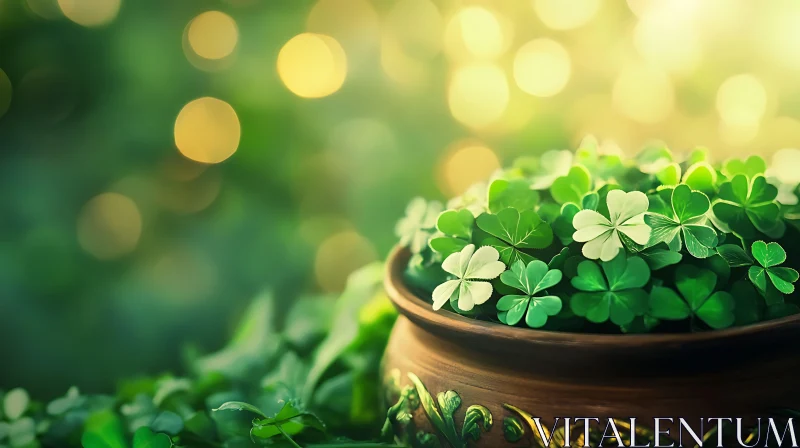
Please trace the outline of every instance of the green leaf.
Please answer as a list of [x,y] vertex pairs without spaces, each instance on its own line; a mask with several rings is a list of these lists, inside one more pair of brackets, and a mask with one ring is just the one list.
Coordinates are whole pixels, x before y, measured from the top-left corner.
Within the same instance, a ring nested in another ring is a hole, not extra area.
[[599,266],[594,262],[586,260],[580,263],[577,269],[577,276],[572,278],[571,283],[578,290],[590,292],[607,291],[608,289],[608,285]]
[[682,254],[679,252],[662,249],[650,248],[639,253],[639,256],[646,261],[651,271],[658,270],[668,266],[678,264],[682,259]]
[[656,286],[652,288],[649,299],[650,310],[649,314],[654,317],[661,319],[672,320],[680,320],[688,318],[691,314],[691,310],[687,303],[674,291],[669,288]]
[[539,193],[531,189],[528,182],[521,180],[510,181],[503,179],[497,179],[491,183],[488,193],[488,198],[489,209],[491,213],[495,214],[507,208],[514,208],[520,211],[533,210],[539,201]]
[[499,312],[505,313],[503,323],[510,326],[514,326],[521,321],[527,310],[531,297],[527,295],[503,295],[498,301],[496,307]]
[[730,290],[734,300],[734,322],[736,326],[748,325],[757,322],[761,320],[761,313],[759,303],[758,294],[752,285],[745,280],[740,280],[733,284]]
[[437,220],[437,226],[438,230],[445,234],[450,236],[467,240],[471,239],[474,220],[472,213],[465,209],[459,210],[448,210],[440,214]]
[[127,448],[128,444],[126,441],[122,424],[120,420],[112,410],[103,410],[90,415],[84,426],[84,432],[81,439],[82,446],[85,448]]
[[435,237],[428,242],[432,250],[440,254],[445,258],[451,254],[459,252],[470,243],[467,241],[459,238],[449,237]]
[[698,162],[689,167],[684,174],[682,182],[690,187],[691,189],[700,191],[709,194],[714,192],[717,178],[717,174],[713,167],[708,162]]
[[274,417],[253,420],[253,427],[250,432],[251,436],[261,439],[267,439],[281,434],[281,430],[289,435],[295,435],[309,428],[325,433],[326,429],[324,423],[314,414],[308,411],[301,409],[296,402],[290,401],[286,401]]
[[777,300],[770,292],[768,282],[779,292],[785,294],[790,294],[795,291],[794,284],[798,279],[799,276],[797,271],[793,269],[785,267],[776,267],[786,261],[786,254],[783,248],[778,243],[774,242],[766,243],[762,241],[757,241],[752,244],[751,249],[753,256],[760,266],[751,266],[748,271],[748,276],[751,281],[767,300],[769,305]]
[[165,433],[171,435],[177,435],[182,431],[184,426],[183,419],[175,413],[170,411],[161,411],[150,424],[149,427],[152,431],[159,433]]
[[694,191],[687,185],[678,185],[673,190],[671,198],[671,202],[673,210],[678,222],[682,224],[686,224],[699,217],[704,215],[710,208],[710,202],[707,196],[703,193],[699,191]]
[[505,417],[503,421],[503,428],[504,438],[508,441],[512,443],[518,442],[524,436],[525,432],[524,426],[522,424],[517,418],[513,417]]
[[601,263],[603,270],[608,281],[609,291],[619,291],[636,288],[641,288],[649,281],[650,275],[650,271],[645,261],[638,257],[628,257],[622,253],[610,261]]
[[484,213],[477,218],[478,227],[482,230],[495,237],[486,240],[481,244],[494,246],[501,255],[501,259],[508,265],[518,260],[529,261],[533,257],[526,259],[520,249],[539,249],[547,247],[552,243],[553,235],[551,228],[532,209],[521,212],[513,208],[507,208],[494,215]]
[[4,414],[9,421],[17,420],[24,414],[28,407],[30,400],[27,391],[21,388],[15,388],[6,393],[3,402],[3,406]]
[[571,202],[579,204],[582,197],[590,191],[591,187],[591,176],[588,170],[584,167],[580,165],[574,165],[566,176],[559,177],[555,180],[550,188],[551,195],[555,201],[561,204]]
[[767,165],[764,159],[759,156],[753,155],[744,160],[732,158],[726,161],[722,167],[722,173],[729,178],[739,174],[745,175],[749,178],[752,178],[760,174],[764,174],[767,168]]
[[776,242],[771,242],[768,244],[763,241],[757,241],[752,244],[751,249],[753,256],[764,268],[768,268],[782,264],[786,259],[786,253],[782,247]]
[[722,291],[718,291],[710,296],[695,312],[697,316],[712,328],[719,329],[730,327],[735,322],[735,317],[733,313],[734,305],[734,299],[729,293]]
[[708,270],[700,269],[687,265],[682,265],[677,268],[675,283],[678,290],[681,294],[688,302],[692,310],[697,310],[711,294],[716,286],[717,278],[716,274]]
[[675,162],[665,166],[659,171],[655,174],[660,183],[665,186],[670,186],[679,184],[681,179],[681,168],[679,164]]
[[719,195],[712,207],[714,215],[738,235],[745,239],[754,239],[759,231],[773,237],[779,237],[782,233],[780,209],[775,199],[778,192],[776,187],[768,183],[762,175],[755,176],[750,182],[745,174],[738,174],[720,186]]
[[651,213],[644,219],[652,229],[648,247],[660,243],[666,243],[677,251],[684,245],[689,253],[696,258],[706,258],[714,254],[713,248],[718,242],[716,231],[705,223],[705,215],[710,207],[710,202],[707,196],[699,191],[693,191],[689,186],[681,184],[675,187],[669,196],[668,200],[663,200],[663,193],[658,196],[664,204],[669,204],[666,217],[659,214]]
[[559,216],[552,222],[552,229],[563,245],[567,245],[572,243],[573,241],[572,235],[574,234],[575,230],[572,224],[574,217],[581,209],[579,206],[573,203],[565,203],[561,208]]
[[776,303],[768,306],[767,311],[767,319],[776,319],[791,316],[800,313],[800,309],[797,305],[788,303]]
[[[716,329],[727,328],[735,322],[734,307],[734,299],[729,293],[721,291],[713,292],[717,282],[717,276],[712,272],[704,269],[700,269],[687,265],[682,265],[677,268],[675,283],[678,290],[693,314],[712,328]],[[659,300],[665,300],[669,293],[659,290]],[[653,302],[651,302],[651,312],[655,318],[660,316],[652,310]],[[669,298],[670,303],[674,303],[675,296]]]
[[611,261],[602,263],[603,275],[595,262],[587,261],[581,262],[578,266],[578,275],[571,280],[573,287],[583,292],[573,295],[570,304],[572,310],[576,315],[586,317],[590,322],[601,323],[610,319],[613,323],[621,326],[630,324],[636,316],[641,316],[647,311],[648,303],[648,295],[640,288],[648,282],[650,275],[650,271],[645,261],[638,257],[628,257],[623,252]]
[[245,411],[250,412],[264,418],[267,418],[267,415],[257,407],[251,404],[245,402],[237,401],[229,401],[231,402],[226,402],[219,406],[218,408],[212,409],[212,412],[231,411]]
[[716,249],[719,255],[723,257],[730,267],[741,267],[753,265],[753,260],[742,247],[734,244],[725,244],[717,247]]
[[133,448],[170,448],[172,445],[170,438],[165,434],[155,434],[150,428],[142,427],[135,432],[133,439]]
[[545,325],[549,317],[557,315],[562,310],[562,302],[559,297],[550,295],[552,296],[544,296],[540,297],[536,296],[530,298],[526,318],[526,325],[532,328],[540,328]]
[[531,297],[536,294],[559,283],[562,277],[561,271],[556,269],[549,271],[546,263],[535,259],[526,265],[520,261],[515,262],[510,269],[502,273],[500,277],[503,283],[524,292],[527,295],[505,295],[501,297],[496,306],[497,310],[503,314],[503,322],[508,325],[516,325],[525,314],[527,325],[533,328],[538,328],[544,325],[549,317],[558,314],[562,306],[561,299],[555,296]]
[[36,423],[33,418],[27,417],[23,417],[10,422],[7,426],[7,433],[8,441],[13,448],[26,448],[39,445],[31,445],[35,443],[37,434],[37,428]]
[[468,408],[466,412],[462,429],[462,439],[466,442],[470,436],[474,440],[479,440],[481,436],[481,430],[480,425],[483,424],[483,430],[486,432],[490,431],[493,423],[491,412],[486,407],[479,405],[473,405]]

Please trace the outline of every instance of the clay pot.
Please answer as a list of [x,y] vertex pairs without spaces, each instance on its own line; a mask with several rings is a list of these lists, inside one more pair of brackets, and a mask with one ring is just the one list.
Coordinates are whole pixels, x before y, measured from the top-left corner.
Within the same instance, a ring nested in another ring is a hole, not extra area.
[[[636,443],[644,445],[656,417],[683,418],[703,435],[716,425],[707,421],[701,431],[699,420],[716,417],[762,417],[776,409],[800,407],[800,317],[795,316],[739,328],[692,334],[605,335],[540,331],[475,320],[445,311],[433,312],[430,301],[416,296],[403,284],[403,272],[409,257],[408,250],[396,248],[388,259],[384,286],[400,314],[393,330],[384,359],[385,389],[394,406],[390,410],[395,432],[413,446],[540,446],[532,417],[541,417],[543,426],[552,427],[556,417],[586,417],[617,418],[622,427],[635,416],[642,436]],[[574,446],[582,446],[583,440],[575,441],[580,429],[572,432]],[[606,440],[604,446],[618,446]]]

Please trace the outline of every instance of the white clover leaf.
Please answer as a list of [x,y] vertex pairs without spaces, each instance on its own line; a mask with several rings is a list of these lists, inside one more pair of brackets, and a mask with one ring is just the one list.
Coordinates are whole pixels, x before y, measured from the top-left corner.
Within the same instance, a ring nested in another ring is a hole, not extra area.
[[643,192],[635,191],[627,193],[621,190],[613,190],[608,193],[606,200],[609,212],[609,219],[594,210],[582,210],[573,217],[573,226],[576,230],[573,236],[573,240],[585,243],[582,250],[584,256],[589,259],[600,259],[605,262],[614,259],[623,245],[620,237],[620,233],[624,235],[637,244],[643,245],[647,243],[650,237],[651,229],[644,221],[644,213],[648,210],[649,202],[647,197]]
[[506,268],[505,264],[499,260],[499,252],[491,246],[483,246],[476,250],[474,244],[469,244],[460,251],[447,257],[442,264],[442,269],[458,278],[446,281],[435,288],[432,295],[434,310],[438,310],[452,298],[458,300],[458,308],[463,311],[470,311],[477,305],[484,303],[490,298],[493,290],[491,283],[482,280],[490,280],[499,276]]
[[397,224],[395,230],[396,235],[400,238],[400,245],[409,247],[412,253],[416,254],[422,251],[427,245],[428,240],[435,230],[436,223],[438,216],[442,211],[443,207],[441,203],[437,201],[432,201],[428,202],[419,196],[410,201],[406,209],[406,215]]
[[479,182],[471,186],[461,195],[453,198],[447,202],[447,208],[456,210],[463,209],[467,209],[476,217],[488,210],[488,182]]
[[540,162],[540,173],[531,177],[531,189],[538,190],[544,190],[549,188],[557,178],[568,174],[572,166],[574,157],[572,152],[568,150],[550,150],[541,155]]

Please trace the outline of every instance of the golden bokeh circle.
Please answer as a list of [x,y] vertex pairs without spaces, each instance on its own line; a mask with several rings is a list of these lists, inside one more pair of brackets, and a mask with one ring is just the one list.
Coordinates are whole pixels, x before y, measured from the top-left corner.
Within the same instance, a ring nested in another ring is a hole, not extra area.
[[564,89],[569,79],[571,70],[571,62],[569,54],[563,46],[554,40],[543,38],[530,41],[524,45],[517,51],[514,61],[514,77],[517,84],[523,91],[531,95],[542,97],[549,97],[555,95]]
[[483,128],[499,120],[503,115],[508,105],[510,93],[507,79],[504,71],[499,67],[493,64],[476,64],[460,67],[454,71],[448,89],[448,102],[451,113],[458,121],[470,127],[477,128]]
[[136,247],[140,238],[142,229],[142,219],[137,205],[128,197],[118,193],[103,193],[93,198],[83,207],[78,218],[77,227],[78,242],[85,251],[97,258],[103,260],[108,260],[117,258],[133,251]]
[[440,165],[438,178],[440,189],[449,196],[455,196],[464,193],[469,187],[478,182],[486,181],[492,174],[500,168],[500,162],[496,154],[488,147],[480,143],[469,141],[463,141],[452,145],[445,155]]
[[241,135],[240,122],[234,109],[227,102],[211,97],[204,97],[192,101],[183,107],[176,120],[174,128],[175,143],[181,154],[190,159],[198,162],[210,164],[222,162],[234,154],[238,147]]
[[208,11],[198,15],[190,22],[187,33],[188,41],[191,48],[198,56],[211,60],[221,59],[230,55],[236,48],[239,34],[236,22],[230,16],[219,11]]
[[280,50],[277,61],[277,68],[280,78],[284,84],[292,93],[305,98],[321,98],[332,94],[339,90],[345,81],[347,70],[347,61],[345,53],[340,44],[332,37],[320,34],[310,33],[302,33],[289,40]]
[[346,230],[330,236],[323,241],[317,249],[315,261],[315,273],[318,284],[325,292],[339,292],[344,289],[348,276],[357,269],[377,259],[377,254],[371,243],[357,232],[350,230]]
[[567,30],[577,28],[586,24],[597,14],[603,4],[603,0],[533,0],[534,9],[542,22],[549,28],[559,30]]
[[88,27],[100,26],[105,25],[113,21],[118,15],[121,5],[121,0],[58,0],[58,4],[65,17],[74,22],[80,25]]
[[734,127],[738,126],[747,127],[757,124],[766,112],[767,102],[767,92],[762,82],[752,74],[740,74],[728,78],[720,85],[716,99],[716,108],[722,120],[728,125]]

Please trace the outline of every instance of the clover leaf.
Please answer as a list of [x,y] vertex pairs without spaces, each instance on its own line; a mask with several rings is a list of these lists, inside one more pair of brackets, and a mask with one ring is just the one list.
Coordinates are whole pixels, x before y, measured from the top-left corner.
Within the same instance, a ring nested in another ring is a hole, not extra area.
[[467,209],[476,217],[488,210],[488,186],[486,182],[479,182],[471,186],[461,195],[453,198],[447,202],[447,209]]
[[461,252],[449,255],[442,264],[442,268],[447,272],[454,275],[456,279],[447,281],[436,287],[432,293],[433,309],[438,310],[452,298],[458,302],[458,308],[464,311],[470,311],[475,305],[479,305],[487,301],[491,296],[493,289],[491,283],[481,280],[491,280],[500,275],[505,269],[505,264],[499,260],[499,252],[491,246],[484,246],[476,250],[472,243],[463,248]]
[[782,233],[780,211],[779,205],[775,201],[778,191],[776,187],[768,183],[763,175],[758,175],[749,180],[745,174],[738,174],[729,180],[720,185],[718,199],[714,202],[712,209],[715,216],[729,227],[734,232],[744,239],[753,239],[759,231],[770,236],[778,237]]
[[576,230],[573,236],[574,241],[585,242],[582,251],[586,258],[607,261],[614,259],[618,254],[623,246],[620,233],[637,244],[644,245],[650,240],[651,228],[644,222],[644,215],[648,208],[648,198],[643,192],[635,191],[626,193],[621,190],[610,190],[607,195],[606,202],[609,212],[609,218],[594,210],[583,210],[577,213],[573,220],[573,225]]
[[140,427],[135,433],[133,439],[133,448],[170,448],[172,444],[169,437],[165,434],[159,433],[154,433],[149,427]]
[[649,246],[663,242],[668,244],[674,251],[680,251],[683,244],[691,255],[697,258],[706,258],[714,254],[713,248],[718,242],[716,231],[706,224],[707,220],[705,216],[709,209],[710,202],[707,196],[702,192],[693,190],[687,185],[682,184],[675,187],[672,191],[670,199],[671,209],[669,215],[650,213],[645,217],[645,221],[652,229]]
[[557,269],[548,270],[548,265],[539,260],[533,260],[527,266],[521,261],[517,261],[512,265],[510,270],[503,272],[500,276],[501,281],[506,285],[522,291],[524,295],[506,295],[500,298],[496,306],[500,314],[504,313],[500,320],[508,325],[516,325],[524,315],[526,324],[532,328],[538,328],[544,326],[549,316],[553,316],[561,312],[562,304],[560,297],[551,295],[536,296],[541,292],[558,284],[562,278],[562,272]]
[[707,162],[698,162],[688,167],[683,176],[682,183],[688,185],[691,189],[700,191],[708,194],[713,194],[717,180],[717,174],[715,169]]
[[652,271],[660,270],[665,267],[679,263],[682,259],[682,253],[670,250],[651,247],[637,254],[645,260]]
[[738,267],[751,266],[754,261],[741,246],[733,244],[725,244],[717,247],[716,249],[718,254],[727,262],[730,267]]
[[675,283],[680,295],[670,288],[661,286],[653,286],[649,301],[650,309],[649,314],[656,318],[667,320],[682,320],[692,316],[698,318],[714,329],[719,329],[731,326],[735,322],[734,307],[734,299],[729,293],[722,291],[714,292],[718,277],[711,271],[686,265],[682,265],[677,268]]
[[553,235],[551,227],[539,217],[537,213],[532,210],[519,211],[513,208],[507,208],[494,215],[484,213],[477,218],[477,224],[480,229],[493,236],[483,240],[482,244],[494,247],[499,252],[503,262],[509,265],[519,260],[526,262],[532,261],[533,257],[523,252],[522,249],[539,249],[547,247],[552,243]]
[[448,210],[440,214],[436,223],[437,229],[445,236],[436,236],[430,239],[429,244],[431,249],[445,257],[455,252],[459,252],[468,244],[472,236],[472,229],[475,218],[469,210],[463,209],[459,210]]
[[614,324],[621,326],[630,324],[636,316],[641,316],[647,311],[648,295],[642,288],[650,279],[650,270],[646,262],[638,257],[629,257],[623,252],[610,261],[604,262],[600,265],[592,261],[583,261],[578,265],[577,274],[571,281],[572,286],[580,291],[572,296],[570,303],[572,311],[579,316],[586,317],[590,322],[601,323],[610,319]]
[[415,254],[423,250],[427,245],[428,239],[432,233],[435,226],[438,216],[442,210],[442,204],[436,201],[427,202],[422,198],[418,197],[411,200],[406,209],[406,215],[397,224],[395,228],[395,233],[400,239],[400,246],[408,246],[411,252]]
[[662,171],[666,167],[674,163],[674,158],[672,153],[666,145],[662,143],[657,143],[655,144],[650,144],[639,152],[636,156],[636,162],[641,172],[649,174],[655,174]]
[[488,206],[491,213],[497,213],[506,208],[515,208],[520,211],[532,209],[539,203],[539,194],[530,188],[527,182],[522,180],[515,180],[511,181],[504,179],[497,179],[491,183],[488,193]]
[[567,245],[572,243],[575,230],[572,223],[575,215],[582,210],[596,210],[599,202],[599,195],[595,192],[591,192],[584,195],[579,204],[569,202],[562,205],[560,209],[559,214],[552,222],[552,228],[556,236],[558,237],[562,244]]
[[580,165],[574,165],[566,175],[556,178],[550,188],[551,195],[555,201],[562,204],[568,202],[579,203],[582,197],[591,190],[591,176],[588,170],[584,167]]
[[537,190],[544,190],[550,188],[557,178],[568,175],[573,163],[573,153],[568,150],[550,150],[541,155],[539,162],[539,170],[531,178],[531,183],[530,188]]
[[769,294],[768,282],[770,284],[781,293],[786,294],[791,294],[794,290],[794,283],[798,280],[799,276],[797,271],[791,268],[778,266],[786,260],[786,253],[782,247],[776,242],[765,243],[764,241],[755,241],[750,248],[753,256],[760,266],[751,266],[748,271],[748,276],[750,280],[762,294],[765,298],[770,299]]
[[767,168],[766,162],[761,156],[753,155],[744,160],[733,158],[727,160],[723,165],[721,170],[724,175],[729,178],[739,174],[742,174],[751,179],[760,174],[764,174]]
[[655,175],[659,182],[664,186],[670,186],[679,184],[681,180],[681,174],[682,172],[681,167],[678,163],[674,162],[670,164],[665,166],[659,171]]

